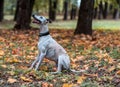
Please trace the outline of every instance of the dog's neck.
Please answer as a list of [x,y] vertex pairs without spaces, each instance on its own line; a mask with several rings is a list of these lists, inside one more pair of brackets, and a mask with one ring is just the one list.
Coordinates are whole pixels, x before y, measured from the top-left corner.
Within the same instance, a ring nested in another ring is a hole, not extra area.
[[48,25],[47,24],[45,25],[40,25],[40,33],[44,33],[49,32]]

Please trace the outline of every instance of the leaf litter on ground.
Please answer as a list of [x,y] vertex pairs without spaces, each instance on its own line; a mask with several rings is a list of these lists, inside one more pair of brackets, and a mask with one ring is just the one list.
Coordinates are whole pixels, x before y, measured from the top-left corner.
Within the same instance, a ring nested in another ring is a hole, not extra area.
[[[12,87],[13,85],[17,85],[18,87],[27,86],[55,87],[79,87],[77,86],[85,87],[88,85],[99,87],[99,86],[106,87],[106,86],[115,87],[120,85],[120,31],[109,31],[97,30],[93,31],[93,35],[91,36],[82,34],[80,35],[73,35],[74,30],[62,30],[52,29],[51,28],[50,33],[54,39],[66,49],[70,57],[71,63],[71,68],[72,68],[76,70],[86,70],[86,72],[77,74],[72,73],[65,71],[63,71],[63,73],[55,75],[50,74],[49,72],[52,72],[56,70],[55,63],[46,59],[45,58],[41,66],[38,71],[28,71],[28,69],[34,60],[38,53],[38,49],[37,47],[39,30],[37,29],[33,29],[29,30],[20,30],[16,31],[10,30],[0,30],[0,84],[1,86],[5,86]],[[19,85],[22,83],[22,86]]]

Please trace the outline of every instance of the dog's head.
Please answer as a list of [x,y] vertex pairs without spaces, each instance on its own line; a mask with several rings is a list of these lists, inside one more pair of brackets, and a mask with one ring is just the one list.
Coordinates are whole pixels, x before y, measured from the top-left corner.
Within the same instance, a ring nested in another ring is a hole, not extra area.
[[33,20],[34,18],[33,23],[42,24],[44,25],[45,24],[53,22],[49,19],[47,19],[43,16],[33,15],[32,14]]

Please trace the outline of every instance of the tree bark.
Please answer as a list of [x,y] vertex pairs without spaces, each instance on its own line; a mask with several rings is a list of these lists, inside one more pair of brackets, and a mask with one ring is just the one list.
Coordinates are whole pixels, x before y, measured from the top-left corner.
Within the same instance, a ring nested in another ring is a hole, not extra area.
[[4,13],[3,14],[4,4],[4,0],[0,0],[0,23],[3,19]]
[[52,1],[54,0],[49,0],[49,19],[53,20],[52,21],[56,20],[56,14],[57,4],[57,0]]
[[64,12],[64,16],[63,20],[67,20],[68,14],[68,1],[66,0],[64,2],[64,9],[63,7]]
[[30,27],[31,18],[32,10],[34,4],[34,0],[18,0],[19,4],[18,3],[19,7],[18,5],[18,11],[16,21],[16,23],[14,27],[16,29],[29,29]]
[[81,5],[79,11],[79,15],[76,29],[74,33],[75,34],[87,34],[92,35],[92,20],[93,16],[94,4],[94,0],[81,0]]

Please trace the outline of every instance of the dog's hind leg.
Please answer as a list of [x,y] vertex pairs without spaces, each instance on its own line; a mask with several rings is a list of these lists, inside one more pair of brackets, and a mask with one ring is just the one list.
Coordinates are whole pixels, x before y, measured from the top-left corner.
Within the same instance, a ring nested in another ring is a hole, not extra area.
[[58,62],[57,66],[58,64],[57,71],[56,72],[52,72],[52,74],[56,74],[61,72],[62,71],[62,67],[66,69],[67,70],[71,69],[70,68],[70,61],[68,56],[64,55],[60,55],[58,58]]
[[62,60],[60,55],[58,58],[58,61],[56,65],[57,65],[57,71],[55,72],[51,72],[51,74],[54,74],[61,73],[62,67]]

